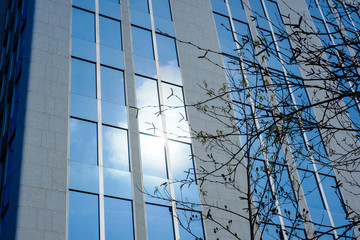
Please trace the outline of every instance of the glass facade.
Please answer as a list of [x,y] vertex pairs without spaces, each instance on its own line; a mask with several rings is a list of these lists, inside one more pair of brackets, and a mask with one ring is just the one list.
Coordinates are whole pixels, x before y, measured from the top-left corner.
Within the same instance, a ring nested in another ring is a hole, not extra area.
[[[305,235],[303,220],[298,217],[301,210],[296,203],[301,200],[294,193],[293,184],[282,181],[293,178],[288,172],[288,168],[293,169],[293,164],[279,165],[288,161],[283,152],[290,145],[297,168],[297,173],[291,173],[299,176],[316,234],[320,238],[344,237],[351,240],[354,236],[353,230],[342,226],[349,226],[349,222],[339,188],[321,137],[320,131],[316,128],[308,128],[305,122],[300,123],[300,130],[296,133],[287,133],[290,144],[284,143],[282,147],[272,143],[267,143],[268,139],[261,134],[262,129],[266,128],[267,121],[266,104],[271,103],[268,96],[275,97],[281,104],[286,101],[287,105],[267,106],[271,108],[278,108],[284,114],[288,113],[290,109],[295,109],[299,106],[310,105],[310,100],[308,96],[297,64],[291,64],[290,56],[294,56],[280,12],[276,1],[268,0],[257,0],[244,3],[240,0],[212,0],[212,9],[224,63],[228,73],[230,86],[235,86],[233,96],[235,111],[239,120],[240,135],[243,143],[248,144],[251,149],[264,149],[260,153],[252,152],[248,160],[253,173],[251,178],[255,201],[259,212],[269,213],[272,208],[276,209],[276,215],[258,215],[262,228],[262,239],[284,238],[295,239],[304,239]],[[335,45],[336,38],[330,32],[337,33],[328,29],[335,26],[335,19],[330,8],[326,5],[327,13],[322,13],[319,7],[322,4],[329,4],[325,1],[307,1],[315,24],[325,48],[330,44]],[[351,14],[340,1],[335,1],[338,11],[343,13],[341,19],[347,30],[349,38],[355,38],[356,27],[352,26]],[[259,134],[255,140],[241,134],[245,130],[241,121],[248,113],[255,116],[256,127]],[[358,101],[352,99],[344,99],[355,130],[359,129],[357,124],[359,108]],[[236,95],[236,87],[245,81],[250,93],[243,100],[240,95]],[[248,22],[245,11],[249,13],[256,26],[250,33],[247,26]],[[261,84],[262,79],[267,77],[272,89]],[[309,109],[307,113],[310,119],[316,119],[313,110]],[[241,100],[253,107],[244,111]],[[338,35],[338,43],[342,42],[344,38]],[[258,45],[263,49],[256,52]],[[329,54],[330,61],[335,57]],[[321,165],[314,159],[320,159]],[[358,14],[351,13],[358,19]],[[236,72],[241,69],[241,76]],[[261,158],[255,161],[251,158]],[[259,58],[254,60],[255,54]],[[254,107],[259,105],[263,106],[260,108]],[[260,67],[254,67],[255,63]],[[266,94],[260,92],[265,90]],[[351,85],[351,81],[346,83]],[[344,88],[349,89],[348,85]]]
[[[124,7],[119,1],[107,0],[88,1],[82,0],[72,0],[70,128],[68,239],[135,239],[136,231],[135,191],[142,191],[145,219],[148,240],[167,239],[205,239],[204,235],[200,201],[193,159],[193,148],[190,136],[181,67],[178,55],[178,42],[175,35],[171,0],[132,0]],[[301,120],[289,123],[302,131],[287,134],[291,144],[268,139],[261,131],[273,117],[266,109],[273,109],[273,101],[286,102],[286,105],[276,106],[281,114],[286,114],[304,104],[310,103],[298,64],[289,64],[294,53],[277,2],[272,0],[256,0],[247,5],[241,0],[211,0],[212,11],[224,65],[228,74],[228,81],[250,87],[246,98],[241,99],[233,93],[235,113],[239,119],[243,118],[239,107],[246,103],[245,113],[254,115],[253,122],[258,134],[256,139],[240,134],[241,141],[255,157],[247,159],[251,163],[252,197],[256,206],[262,239],[304,239],[309,236],[308,224],[300,215],[309,210],[313,232],[321,239],[343,236],[353,240],[353,231],[342,227],[349,224],[340,190],[329,160],[319,129],[307,127]],[[319,35],[323,44],[335,44],[337,36],[329,35],[329,29],[334,28],[332,12],[323,13],[319,4],[316,0],[314,7],[308,2],[310,11],[317,30],[328,33]],[[351,31],[346,34],[351,38],[360,38],[353,21],[359,16],[339,2],[335,2],[342,13],[341,22]],[[349,102],[344,98],[351,118],[356,129],[359,110],[358,102]],[[141,178],[142,186],[134,185],[134,176]],[[311,108],[306,112],[311,120],[316,118]],[[292,152],[293,164],[287,162],[288,151]],[[130,14],[129,19],[122,19],[124,10]],[[141,175],[131,168],[138,165]],[[131,37],[123,37],[127,28]],[[257,87],[262,80],[263,87],[261,92]],[[267,79],[274,85],[269,90],[269,83],[262,79]],[[129,112],[136,109],[136,119]],[[321,165],[316,162],[319,158],[326,164]],[[241,71],[232,69],[237,63]],[[253,108],[260,103],[264,108]],[[239,129],[244,129],[244,124],[239,123]],[[137,149],[137,154],[131,154],[132,149]],[[300,200],[299,191],[305,194]],[[336,61],[330,54],[329,61]],[[257,153],[264,146],[271,146]],[[250,14],[254,24],[248,21]],[[266,66],[258,69],[255,65]],[[126,58],[132,59],[129,65]]]
[[[190,202],[199,205],[199,195],[196,183],[192,155],[192,147],[189,135],[180,68],[179,64],[170,4],[168,0],[149,1],[145,0],[130,1],[130,12],[131,25],[125,25],[121,18],[122,5],[117,1],[102,0],[96,1],[74,0],[72,8],[72,39],[70,131],[69,215],[69,239],[134,239],[134,191],[143,191],[145,202],[145,213],[149,239],[204,239],[200,209],[186,204]],[[141,163],[143,186],[133,186],[132,160]],[[138,129],[129,129],[129,108],[127,101],[136,101],[137,116],[130,121],[137,121]],[[131,68],[124,65],[124,51],[131,54],[135,76],[126,79],[126,73]],[[122,31],[123,27],[131,30],[131,49],[124,49],[125,44]],[[137,132],[139,146],[131,146],[135,143],[129,140],[129,131]],[[189,221],[190,216],[196,216],[191,222],[195,230],[182,225],[180,219]],[[129,150],[135,147],[139,149],[140,159],[133,159]],[[180,181],[186,179],[193,184],[183,191]],[[129,85],[134,86],[135,94],[128,94]],[[86,231],[91,226],[92,231]]]

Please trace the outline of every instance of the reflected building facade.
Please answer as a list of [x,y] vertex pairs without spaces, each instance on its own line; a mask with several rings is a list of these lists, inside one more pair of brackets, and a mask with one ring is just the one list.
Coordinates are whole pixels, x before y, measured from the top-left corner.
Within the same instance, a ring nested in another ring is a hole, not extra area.
[[[197,1],[175,0],[86,0],[59,1],[52,0],[0,0],[0,23],[1,131],[1,239],[87,239],[91,240],[120,239],[152,240],[193,239],[234,239],[234,236],[215,232],[213,223],[205,220],[206,204],[232,206],[239,211],[245,211],[235,193],[216,184],[207,185],[207,202],[201,199],[194,169],[202,166],[194,157],[206,156],[206,149],[200,142],[190,137],[191,129],[215,130],[220,126],[214,118],[201,116],[196,109],[184,106],[204,99],[202,85],[204,81],[212,86],[221,86],[226,83],[229,58],[239,58],[238,33],[252,37],[255,33],[273,43],[279,37],[287,39],[270,22],[283,26],[279,6],[273,0],[201,0]],[[298,162],[298,172],[305,180],[302,184],[304,191],[309,193],[306,202],[312,218],[332,227],[310,226],[312,232],[321,233],[322,239],[355,239],[352,229],[343,236],[341,226],[348,224],[347,214],[344,210],[335,175],[331,169],[317,170],[316,166],[303,166]],[[308,1],[291,2],[311,16],[317,28],[331,26],[317,0],[315,5]],[[267,226],[262,239],[274,239],[273,232],[283,231],[282,237],[289,239],[285,232],[294,226],[281,217]],[[248,222],[242,219],[233,222],[239,235],[249,238]],[[276,58],[269,60],[269,68],[286,75],[283,63]],[[298,225],[294,239],[305,239],[309,233],[308,226]],[[281,41],[282,47],[275,44],[271,47],[281,57],[281,49],[291,49],[289,41]],[[209,62],[202,57],[204,50],[222,53],[211,56]],[[304,133],[304,140],[320,134],[318,129]],[[287,201],[276,209],[281,213],[285,207],[299,211]],[[354,120],[358,117],[359,110],[356,106],[348,111]],[[183,184],[183,179],[194,180],[192,185]],[[351,11],[350,18],[359,19],[359,15]],[[265,159],[256,162],[260,168],[265,164]],[[287,166],[279,165],[284,170],[287,174]],[[326,37],[321,41],[335,41]],[[228,219],[226,214],[218,219]],[[284,183],[292,191],[292,185]],[[345,198],[352,204],[356,201]],[[300,71],[292,66],[292,71]],[[360,209],[355,203],[354,209]],[[256,15],[255,22],[251,20]]]

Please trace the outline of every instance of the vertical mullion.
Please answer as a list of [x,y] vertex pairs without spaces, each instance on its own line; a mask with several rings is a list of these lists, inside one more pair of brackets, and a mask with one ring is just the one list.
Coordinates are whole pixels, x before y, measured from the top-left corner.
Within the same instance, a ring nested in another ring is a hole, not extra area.
[[105,240],[105,224],[104,220],[105,216],[104,215],[104,196],[103,175],[102,140],[102,131],[101,98],[101,85],[100,62],[100,38],[99,29],[100,31],[99,22],[99,0],[95,0],[95,26],[96,60],[96,83],[97,107],[98,113],[97,111],[98,121],[97,127],[98,133],[98,159],[99,181],[99,220],[100,240]]

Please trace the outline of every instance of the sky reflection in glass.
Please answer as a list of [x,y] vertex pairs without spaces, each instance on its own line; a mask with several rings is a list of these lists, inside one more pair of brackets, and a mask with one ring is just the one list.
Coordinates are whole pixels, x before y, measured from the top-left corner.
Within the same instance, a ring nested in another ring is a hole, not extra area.
[[160,137],[148,136],[149,135],[140,134],[141,157],[143,174],[145,175],[154,176],[166,179],[167,177],[165,154],[164,143],[164,139]]
[[84,191],[88,192],[97,193],[99,192],[99,171],[97,166],[87,164],[73,161],[70,161],[69,185],[69,188],[76,190]]
[[179,225],[180,239],[183,240],[189,240],[204,239],[204,236],[202,222],[201,214],[200,214],[196,212],[183,210],[178,209],[177,212],[179,221]]
[[73,160],[90,164],[97,165],[97,135],[96,124],[88,122],[75,119],[70,119],[70,160]]
[[102,127],[103,139],[103,166],[127,171],[129,171],[128,145],[127,131],[125,130],[104,126]]
[[90,97],[96,98],[96,83],[95,64],[73,58],[72,57],[71,64],[71,92]]
[[155,134],[154,132],[153,125],[161,130],[162,126],[161,116],[156,115],[159,111],[159,98],[158,93],[157,82],[154,80],[138,76],[135,76],[136,84],[136,96],[137,106],[139,109],[138,115],[139,129],[141,132],[145,132],[151,134]]
[[100,14],[104,15],[120,20],[121,16],[120,4],[119,0],[99,0],[99,10]]
[[125,100],[124,79],[123,72],[110,68],[102,66],[101,67],[101,90],[102,100],[111,102],[116,103],[121,105],[125,105]]
[[105,221],[105,236],[106,240],[134,240],[133,231],[133,224],[132,209],[132,205],[130,201],[106,197],[104,197]]
[[114,169],[104,167],[103,171],[104,179],[104,194],[110,196],[119,197],[128,199],[132,199],[131,177],[131,176],[130,172]]
[[174,234],[172,217],[171,210],[169,207],[165,207],[148,204],[146,204],[147,228],[148,226],[148,240],[156,240],[163,239],[170,240],[174,239]]
[[68,240],[77,240],[81,239],[92,240],[99,240],[99,225],[98,218],[99,220],[98,211],[98,199],[97,195],[88,194],[70,191],[69,192],[69,219],[68,228],[69,226]]

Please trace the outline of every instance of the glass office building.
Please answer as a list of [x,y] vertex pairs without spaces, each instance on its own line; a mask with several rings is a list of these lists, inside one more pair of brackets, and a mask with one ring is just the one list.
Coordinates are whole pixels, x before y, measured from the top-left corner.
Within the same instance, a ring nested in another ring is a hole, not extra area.
[[[211,171],[213,155],[225,159],[227,154],[218,149],[210,150],[193,135],[194,131],[211,132],[224,126],[219,119],[203,114],[195,107],[185,107],[208,98],[203,89],[204,82],[212,88],[218,89],[232,81],[243,81],[236,74],[248,75],[248,82],[255,81],[242,63],[252,59],[261,65],[261,56],[242,47],[242,41],[254,46],[258,38],[270,45],[266,64],[270,78],[281,75],[286,79],[304,74],[297,65],[286,65],[286,58],[293,44],[286,34],[285,19],[291,9],[296,9],[312,22],[323,46],[341,45],[341,38],[328,33],[345,25],[348,36],[360,39],[356,23],[360,23],[359,11],[342,1],[218,0],[22,0],[0,0],[0,67],[1,91],[0,95],[1,147],[1,240],[14,239],[83,239],[96,240],[125,239],[130,240],[250,239],[249,221],[239,216],[246,215],[246,203],[239,198],[238,190],[219,183],[217,179],[201,182],[202,170]],[[266,173],[265,180],[276,186],[276,178],[295,200],[277,198],[273,216],[259,217],[257,239],[355,239],[359,234],[357,227],[351,228],[348,216],[360,211],[360,206],[355,195],[343,190],[339,182],[343,177],[331,168],[331,156],[327,156],[328,146],[322,142],[320,129],[303,130],[298,136],[304,151],[311,153],[312,141],[316,142],[317,150],[323,154],[326,167],[292,156],[293,162],[271,165],[284,175],[276,177]],[[349,107],[347,111],[356,130],[360,119],[358,100],[354,105],[352,98],[342,98]],[[300,101],[313,101],[305,88],[298,88],[290,100],[295,107]],[[270,157],[265,154],[254,161],[254,168],[267,169]],[[244,189],[248,178],[243,170],[238,170],[237,180]],[[290,179],[299,178],[301,194],[297,193]],[[233,95],[233,115],[237,114],[236,108],[242,102]],[[359,54],[344,46],[342,50],[356,58]],[[276,199],[277,192],[274,187],[267,190],[269,195]],[[302,210],[307,211],[308,220],[297,217]],[[337,4],[339,11],[333,13],[328,4]],[[244,139],[234,134],[235,142],[240,146]],[[257,196],[253,195],[254,206],[261,208]],[[358,191],[358,185],[349,185],[353,193]],[[296,221],[287,216],[296,213]],[[317,113],[315,109],[310,112],[316,118]],[[286,149],[280,155],[288,155]],[[259,142],[264,137],[259,133]],[[264,99],[272,95],[264,94]]]

